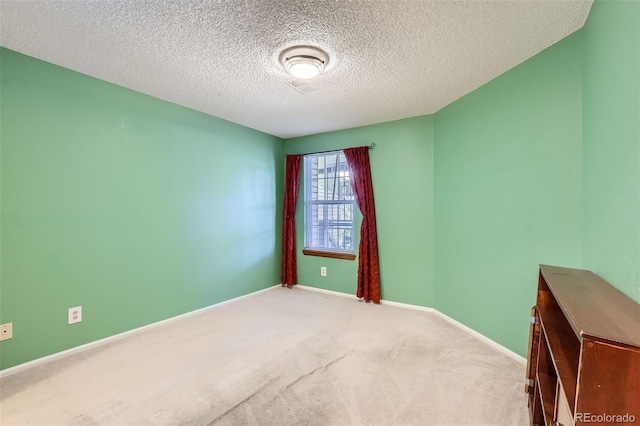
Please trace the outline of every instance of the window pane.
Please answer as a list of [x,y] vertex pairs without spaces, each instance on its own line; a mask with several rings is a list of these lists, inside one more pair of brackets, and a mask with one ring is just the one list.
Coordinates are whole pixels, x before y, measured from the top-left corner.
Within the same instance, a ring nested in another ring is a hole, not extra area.
[[305,234],[305,247],[320,249],[353,251],[354,225],[354,199],[350,179],[350,171],[344,155],[341,151],[329,153],[305,156],[305,163]]

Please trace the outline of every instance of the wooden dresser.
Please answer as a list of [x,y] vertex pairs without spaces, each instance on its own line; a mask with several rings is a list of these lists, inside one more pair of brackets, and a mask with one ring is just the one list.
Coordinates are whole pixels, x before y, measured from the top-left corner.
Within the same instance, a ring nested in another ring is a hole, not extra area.
[[528,358],[526,391],[529,395],[529,408],[532,425],[640,425],[640,305],[589,271],[540,265],[536,305],[532,311]]

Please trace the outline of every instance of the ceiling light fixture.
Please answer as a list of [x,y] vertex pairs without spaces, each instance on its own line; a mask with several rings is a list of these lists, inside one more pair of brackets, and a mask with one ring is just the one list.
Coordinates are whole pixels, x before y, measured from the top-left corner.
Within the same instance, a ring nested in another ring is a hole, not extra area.
[[315,77],[323,71],[328,61],[328,56],[325,52],[318,48],[309,46],[296,46],[284,50],[280,56],[280,62],[288,73],[299,79],[310,79]]

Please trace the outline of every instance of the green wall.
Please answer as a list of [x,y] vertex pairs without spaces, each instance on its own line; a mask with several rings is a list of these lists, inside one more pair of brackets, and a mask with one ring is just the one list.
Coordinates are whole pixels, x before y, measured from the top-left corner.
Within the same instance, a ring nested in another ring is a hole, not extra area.
[[[433,124],[431,115],[328,133],[286,140],[285,151],[291,154],[312,152],[375,144],[376,148],[370,154],[377,219],[381,280],[381,294],[383,299],[425,306],[433,306],[434,291],[433,284]],[[302,255],[300,251],[304,244],[303,222],[304,190],[301,184],[296,216],[299,280],[300,284],[352,294],[356,293],[357,261],[342,260]],[[327,277],[320,277],[320,266],[327,266]],[[356,226],[359,231],[359,221]]]
[[585,40],[583,89],[584,179],[584,258],[585,268],[592,270],[640,303],[640,2],[598,2],[594,4],[583,31]]
[[[1,368],[6,368],[24,362],[277,284],[280,280],[280,229],[283,179],[283,140],[6,50],[0,52],[1,70],[1,216],[1,322],[13,322],[15,338],[2,342]],[[67,309],[82,304],[84,322],[67,326]]]
[[436,308],[442,312],[522,355],[526,355],[529,310],[535,303],[538,263],[580,267],[582,259],[581,126],[581,90],[582,38],[577,32],[435,114],[435,201],[436,245],[435,258]]

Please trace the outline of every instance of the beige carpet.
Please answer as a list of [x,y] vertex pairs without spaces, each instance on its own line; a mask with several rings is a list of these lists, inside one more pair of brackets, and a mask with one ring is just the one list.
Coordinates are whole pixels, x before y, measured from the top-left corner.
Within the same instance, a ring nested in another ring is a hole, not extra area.
[[299,289],[278,288],[213,308],[197,315],[142,332],[97,348],[5,377],[1,382],[0,425],[336,425],[528,425],[528,414],[523,386],[525,367],[433,314],[389,306],[366,304],[355,300]]

